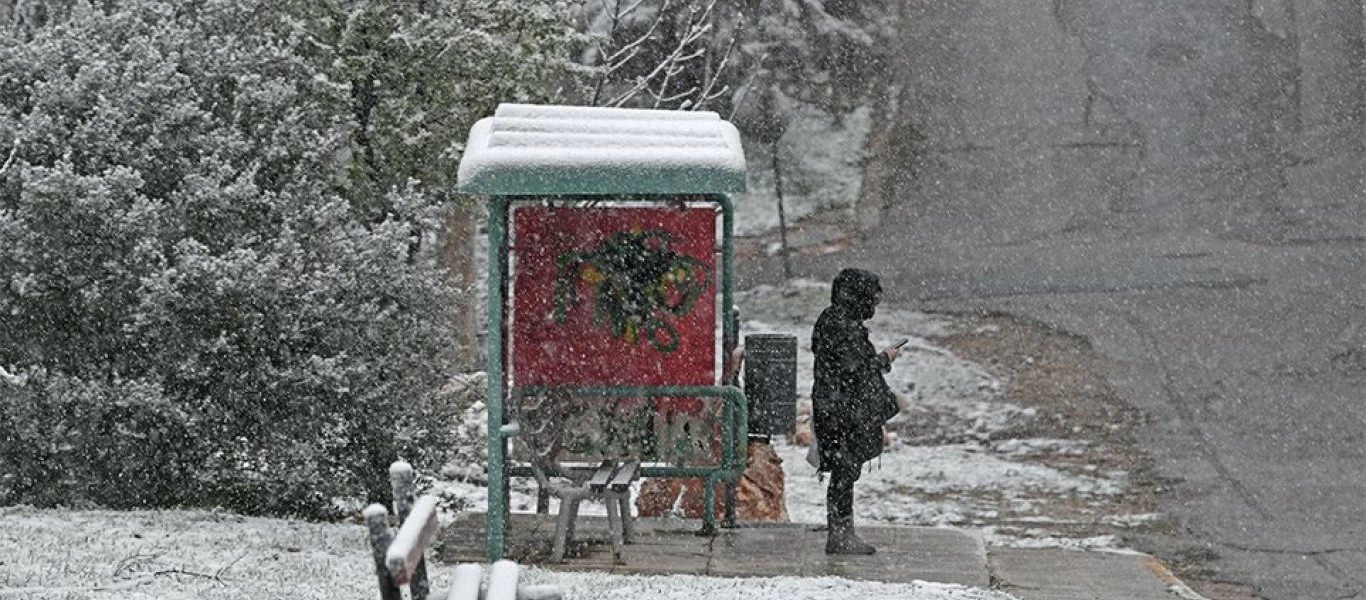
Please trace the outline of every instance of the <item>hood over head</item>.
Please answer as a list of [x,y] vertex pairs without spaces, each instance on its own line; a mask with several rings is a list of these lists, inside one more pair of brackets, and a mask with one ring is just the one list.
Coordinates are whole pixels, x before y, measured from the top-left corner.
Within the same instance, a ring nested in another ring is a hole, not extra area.
[[832,284],[831,303],[848,311],[850,315],[859,320],[865,320],[873,317],[878,301],[878,295],[882,290],[877,275],[863,269],[845,268],[837,275]]

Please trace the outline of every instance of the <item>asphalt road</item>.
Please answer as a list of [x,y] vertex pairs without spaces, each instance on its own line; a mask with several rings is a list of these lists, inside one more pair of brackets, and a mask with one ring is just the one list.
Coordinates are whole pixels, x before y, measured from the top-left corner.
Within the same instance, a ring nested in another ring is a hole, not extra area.
[[[842,266],[863,265],[884,275],[889,300],[931,307],[984,306],[1033,317],[1085,336],[1113,365],[1111,384],[1152,420],[1140,442],[1156,461],[1157,474],[1174,482],[1160,502],[1180,527],[1174,536],[1149,535],[1137,543],[1167,559],[1203,559],[1216,580],[1246,585],[1268,600],[1303,600],[1366,597],[1366,198],[1361,3],[1347,0],[1019,0],[906,0],[901,8],[896,68],[874,137],[858,218],[865,228],[862,242],[845,252],[793,259],[800,275],[827,279]],[[774,261],[741,264],[741,285],[772,281],[781,273]]]

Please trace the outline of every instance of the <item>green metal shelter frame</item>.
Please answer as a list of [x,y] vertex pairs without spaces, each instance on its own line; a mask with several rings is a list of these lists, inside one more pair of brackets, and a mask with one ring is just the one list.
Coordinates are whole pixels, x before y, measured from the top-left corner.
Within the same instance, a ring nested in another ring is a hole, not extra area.
[[[674,202],[681,194],[717,204],[722,216],[721,298],[723,340],[736,340],[736,324],[727,314],[733,305],[733,245],[734,213],[729,194],[745,189],[745,161],[737,130],[715,113],[538,105],[502,104],[493,116],[480,120],[472,129],[459,167],[458,192],[488,197],[488,261],[487,348],[488,471],[487,552],[490,561],[504,557],[510,517],[508,477],[517,472],[508,462],[509,442],[518,435],[517,424],[509,422],[506,401],[547,392],[544,388],[505,389],[505,313],[507,305],[508,219],[512,203],[524,201],[609,199],[613,202]],[[721,464],[705,466],[644,465],[640,475],[647,477],[705,477],[703,533],[715,531],[714,485],[740,477],[747,462],[747,404],[742,391],[732,385],[557,388],[574,396],[625,397],[710,397],[723,399]]]

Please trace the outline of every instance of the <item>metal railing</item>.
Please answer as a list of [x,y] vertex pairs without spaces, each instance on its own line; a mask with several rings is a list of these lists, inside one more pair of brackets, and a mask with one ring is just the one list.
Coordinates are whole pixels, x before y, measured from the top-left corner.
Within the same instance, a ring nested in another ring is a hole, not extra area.
[[[721,438],[720,462],[716,464],[683,466],[663,464],[642,464],[640,472],[641,477],[702,478],[706,480],[704,492],[704,516],[701,534],[713,534],[716,527],[715,500],[715,486],[724,481],[738,479],[746,469],[748,406],[741,388],[728,386],[671,386],[527,387],[513,388],[511,395],[514,402],[519,402],[523,398],[553,394],[570,397],[637,398],[679,397],[722,399]],[[504,473],[508,475],[530,475],[529,469],[524,473],[504,462],[508,453],[504,451],[495,456],[490,456],[489,473]],[[510,515],[507,501],[502,503],[504,510],[499,514],[490,513],[491,521],[489,531],[505,532]],[[505,449],[508,442],[519,435],[519,426],[513,425],[498,428],[499,442]]]

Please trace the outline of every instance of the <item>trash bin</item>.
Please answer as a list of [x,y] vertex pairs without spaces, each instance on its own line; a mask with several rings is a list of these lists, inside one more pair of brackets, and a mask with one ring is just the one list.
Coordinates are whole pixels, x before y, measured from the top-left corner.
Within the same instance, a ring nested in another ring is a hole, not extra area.
[[796,374],[797,342],[795,336],[782,334],[752,334],[744,337],[744,392],[748,402],[750,435],[767,438],[771,434],[791,434],[795,432],[796,412]]

